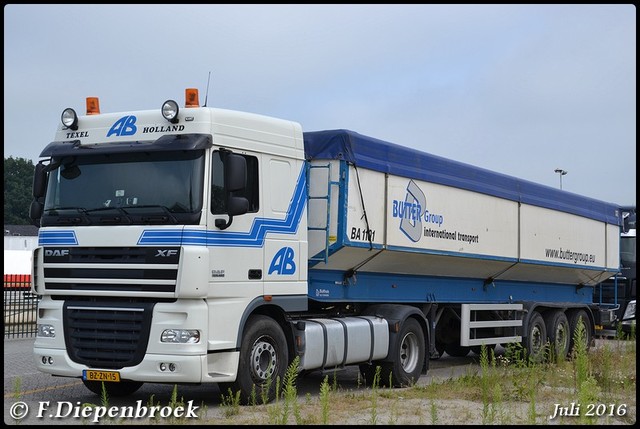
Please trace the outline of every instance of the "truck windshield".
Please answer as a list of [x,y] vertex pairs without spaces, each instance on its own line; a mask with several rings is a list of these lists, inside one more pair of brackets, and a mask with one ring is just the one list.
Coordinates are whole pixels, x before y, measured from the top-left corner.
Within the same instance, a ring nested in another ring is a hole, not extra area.
[[201,216],[204,176],[204,150],[188,151],[168,151],[120,154],[95,154],[52,159],[52,165],[60,164],[49,173],[42,225],[92,225],[109,223],[116,224],[198,224]]

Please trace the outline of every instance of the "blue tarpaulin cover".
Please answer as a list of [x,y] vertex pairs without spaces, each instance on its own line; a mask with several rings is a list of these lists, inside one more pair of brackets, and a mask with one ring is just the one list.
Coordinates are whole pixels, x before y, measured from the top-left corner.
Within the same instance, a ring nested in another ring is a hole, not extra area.
[[343,160],[358,167],[386,173],[393,175],[460,188],[523,203],[570,213],[620,226],[619,205],[606,202],[477,167],[363,135],[349,130],[339,129],[322,131],[304,132],[305,156],[307,160],[325,159],[330,160]]

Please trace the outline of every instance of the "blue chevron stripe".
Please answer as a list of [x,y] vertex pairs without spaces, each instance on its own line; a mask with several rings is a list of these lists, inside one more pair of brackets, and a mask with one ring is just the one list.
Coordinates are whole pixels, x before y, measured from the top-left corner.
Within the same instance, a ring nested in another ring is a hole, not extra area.
[[138,242],[139,245],[195,245],[225,247],[262,247],[267,233],[296,234],[300,220],[305,208],[307,200],[306,171],[303,166],[300,172],[290,204],[284,219],[255,218],[249,232],[200,231],[194,230],[181,230],[177,229],[167,230],[144,230]]
[[39,231],[38,239],[38,243],[40,246],[45,245],[78,245],[77,238],[74,230],[63,230],[61,231]]

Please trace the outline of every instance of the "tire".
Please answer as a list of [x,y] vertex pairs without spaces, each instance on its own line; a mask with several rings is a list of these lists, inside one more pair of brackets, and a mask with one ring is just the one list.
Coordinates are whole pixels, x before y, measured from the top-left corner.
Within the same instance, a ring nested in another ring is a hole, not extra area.
[[546,355],[546,346],[548,339],[545,322],[541,314],[537,311],[533,311],[530,316],[526,330],[527,334],[523,341],[523,344],[529,358],[532,363],[539,363],[544,362]]
[[445,345],[445,350],[447,354],[453,357],[466,357],[472,349],[469,347],[462,346],[457,343],[450,343]]
[[570,312],[568,317],[570,333],[570,338],[569,353],[572,354],[575,352],[575,348],[576,344],[575,340],[576,332],[578,324],[582,321],[584,325],[584,329],[583,340],[586,345],[587,351],[591,345],[592,339],[592,332],[590,327],[590,323],[587,312],[582,309],[578,309]]
[[558,362],[566,359],[570,349],[570,337],[571,337],[568,319],[563,310],[548,310],[544,316],[544,320],[550,345],[551,345],[551,356],[555,358]]
[[418,321],[412,318],[408,318],[403,324],[397,338],[396,356],[391,356],[392,361],[381,361],[360,365],[360,370],[368,386],[373,384],[377,365],[381,367],[379,383],[379,386],[390,387],[406,387],[415,384],[418,380],[425,362],[425,356],[426,354],[424,333]]
[[254,315],[248,319],[242,339],[236,381],[231,383],[220,383],[219,387],[222,394],[227,396],[229,388],[235,394],[240,391],[240,400],[243,405],[249,405],[253,401],[259,401],[264,397],[268,403],[275,399],[277,381],[283,382],[288,363],[288,351],[286,339],[281,327],[276,321],[269,317],[261,315]]
[[[124,397],[134,393],[142,387],[143,382],[131,381],[122,381],[120,382],[104,382],[105,389],[109,397]],[[102,386],[103,382],[99,381],[91,381],[83,380],[83,384],[92,392],[100,396],[102,395]]]

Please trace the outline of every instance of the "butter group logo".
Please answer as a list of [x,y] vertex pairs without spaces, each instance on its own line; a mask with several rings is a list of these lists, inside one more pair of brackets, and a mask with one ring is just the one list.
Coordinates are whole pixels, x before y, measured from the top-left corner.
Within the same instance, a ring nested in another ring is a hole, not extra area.
[[423,235],[423,222],[430,224],[435,224],[440,228],[444,222],[444,215],[431,213],[426,206],[426,196],[419,186],[411,179],[407,184],[405,200],[393,200],[392,213],[392,217],[400,219],[399,229],[413,242],[418,242]]
[[416,242],[420,240],[422,233],[422,219],[423,207],[426,207],[426,198],[423,192],[412,179],[407,186],[407,193],[404,201],[394,201],[393,216],[401,218],[399,228],[411,241]]

